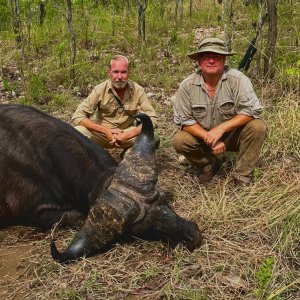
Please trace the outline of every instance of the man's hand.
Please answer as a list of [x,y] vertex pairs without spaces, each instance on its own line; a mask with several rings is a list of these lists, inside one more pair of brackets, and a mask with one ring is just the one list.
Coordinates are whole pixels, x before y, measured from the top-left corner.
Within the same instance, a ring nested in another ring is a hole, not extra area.
[[224,142],[220,140],[216,142],[215,146],[211,147],[211,148],[213,152],[213,154],[217,155],[220,154],[224,153],[226,150],[226,146]]
[[223,135],[224,133],[233,131],[234,129],[239,128],[243,126],[252,120],[253,120],[253,117],[244,115],[236,115],[231,119],[224,122],[207,132],[203,139],[208,146],[213,147],[216,145],[217,141],[219,141]]
[[111,145],[118,147],[120,147],[120,143],[119,145],[117,138],[118,134],[122,133],[124,131],[117,128],[115,129],[111,129],[107,128],[104,133],[105,135],[105,136]]
[[217,144],[220,140],[224,133],[224,131],[220,125],[215,127],[209,131],[207,133],[204,139],[204,142],[213,149]]
[[207,131],[203,128],[197,123],[190,126],[185,126],[184,125],[183,130],[201,139],[211,148],[213,153],[216,154],[220,154],[225,152],[226,151],[226,147],[223,141],[220,140],[224,133],[223,127],[221,125],[217,126],[209,131]]
[[121,145],[124,143],[126,143],[130,138],[128,132],[127,132],[121,131],[123,132],[120,132],[116,134],[114,134],[114,136],[116,140],[116,144],[120,146]]
[[113,135],[115,136],[116,141],[114,145],[115,145],[119,147],[123,144],[127,142],[129,140],[139,135],[141,131],[142,126],[140,124],[139,126],[132,128],[134,129],[123,131],[124,130],[119,130],[119,132]]

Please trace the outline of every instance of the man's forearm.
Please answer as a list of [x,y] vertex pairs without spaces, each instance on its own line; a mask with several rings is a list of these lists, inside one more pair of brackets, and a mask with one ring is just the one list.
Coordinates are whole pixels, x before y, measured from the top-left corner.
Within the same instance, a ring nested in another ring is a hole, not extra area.
[[204,140],[208,132],[200,125],[197,123],[196,123],[192,125],[184,125],[182,126],[182,130],[187,132],[194,136],[203,140]]
[[126,132],[128,137],[128,139],[129,139],[133,138],[137,136],[141,133],[142,125],[140,125]]
[[79,124],[80,125],[85,127],[90,130],[105,134],[105,133],[107,130],[108,129],[104,126],[94,122],[88,118],[84,118],[86,119],[81,120]]
[[187,132],[194,136],[203,140],[208,146],[213,147],[214,147],[219,140],[220,140],[224,133],[229,132],[246,124],[254,118],[249,116],[243,115],[236,115],[235,117],[231,119],[220,124],[208,131],[205,130],[201,125],[197,123],[189,126],[185,124],[182,128],[182,130]]
[[245,115],[236,115],[236,116],[229,120],[222,123],[215,127],[215,128],[219,127],[223,129],[222,130],[223,133],[230,132],[235,129],[245,125],[246,124],[253,119],[253,117]]

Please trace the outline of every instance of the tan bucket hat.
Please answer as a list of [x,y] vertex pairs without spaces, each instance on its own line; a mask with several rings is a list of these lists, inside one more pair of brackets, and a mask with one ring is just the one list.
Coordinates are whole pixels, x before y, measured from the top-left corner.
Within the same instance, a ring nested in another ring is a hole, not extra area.
[[198,51],[187,55],[191,59],[197,60],[202,52],[209,52],[230,56],[235,54],[235,52],[229,52],[227,46],[223,40],[216,38],[206,38],[200,42],[199,49]]

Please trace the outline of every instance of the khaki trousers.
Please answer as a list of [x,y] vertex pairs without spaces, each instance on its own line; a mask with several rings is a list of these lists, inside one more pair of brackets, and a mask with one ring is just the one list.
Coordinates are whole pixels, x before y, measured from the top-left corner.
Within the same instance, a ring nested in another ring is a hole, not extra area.
[[[103,148],[109,149],[116,148],[112,145],[111,145],[104,135],[98,132],[88,130],[86,127],[79,125],[77,126],[74,127],[74,128],[93,141],[99,145]],[[121,148],[126,149],[132,147],[133,143],[134,145],[135,138],[132,138],[125,143],[121,145]],[[134,128],[134,126],[132,126],[127,128],[123,131],[127,131],[130,130]]]
[[[99,145],[103,148],[109,149],[116,148],[112,145],[111,145],[104,135],[100,133],[93,131],[88,130],[86,127],[79,125],[74,127],[74,128],[93,141]],[[124,149],[131,148],[135,141],[135,137],[122,144],[120,147]],[[159,135],[155,132],[154,135],[155,147],[158,148],[160,143],[160,139]],[[135,126],[131,126],[125,129],[124,130],[124,131],[128,131],[134,128],[135,128]]]
[[[258,161],[260,152],[264,141],[266,137],[267,126],[261,119],[253,119],[244,126],[227,133],[222,137],[222,141],[225,143],[227,151],[233,151],[238,153],[233,171],[234,176],[239,179],[248,178],[253,170]],[[193,165],[200,169],[202,172],[206,172],[212,169],[216,161],[216,157],[212,153],[211,148],[206,145],[203,140],[199,139],[184,131],[179,131],[173,136],[172,144],[177,152],[184,155],[191,163]]]

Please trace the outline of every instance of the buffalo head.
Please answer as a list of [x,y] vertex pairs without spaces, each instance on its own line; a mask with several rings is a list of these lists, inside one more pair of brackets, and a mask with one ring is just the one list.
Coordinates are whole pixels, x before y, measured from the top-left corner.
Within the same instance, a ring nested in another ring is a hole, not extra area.
[[84,225],[69,246],[64,252],[60,253],[53,242],[51,244],[51,252],[54,259],[60,262],[68,262],[73,261],[83,256],[91,256],[105,250],[124,234],[129,234],[148,238],[149,237],[165,241],[173,245],[180,243],[185,244],[188,249],[193,250],[201,244],[202,238],[197,224],[179,217],[165,202],[163,194],[159,190],[157,186],[158,177],[155,158],[154,132],[151,120],[147,115],[139,114],[136,117],[142,121],[142,130],[131,150],[117,168],[110,184],[105,192],[99,195],[95,203],[90,210],[88,217]]

